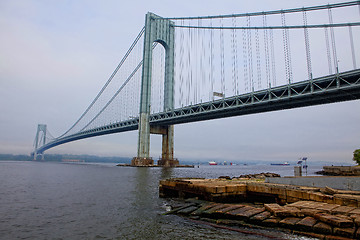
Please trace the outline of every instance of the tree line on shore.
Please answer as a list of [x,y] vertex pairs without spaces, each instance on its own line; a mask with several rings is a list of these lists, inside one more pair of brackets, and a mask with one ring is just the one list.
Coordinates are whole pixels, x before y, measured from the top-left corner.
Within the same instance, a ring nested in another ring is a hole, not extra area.
[[[61,162],[65,160],[77,160],[87,162],[106,162],[113,163],[126,162],[130,162],[130,158],[122,157],[104,157],[89,155],[83,155],[63,154],[46,154],[44,160],[45,161]],[[0,160],[5,161],[31,161],[33,160],[32,156],[28,155],[3,154],[0,154]]]
[[359,166],[360,164],[360,149],[356,149],[353,153],[353,159]]

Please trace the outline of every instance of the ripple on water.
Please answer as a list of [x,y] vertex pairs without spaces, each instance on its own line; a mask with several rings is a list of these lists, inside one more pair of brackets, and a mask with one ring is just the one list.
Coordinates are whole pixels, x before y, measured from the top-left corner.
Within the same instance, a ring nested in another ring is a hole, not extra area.
[[[263,238],[256,235],[252,236],[233,231],[217,228],[172,215],[162,215],[166,210],[167,199],[158,198],[158,184],[160,179],[175,177],[217,177],[223,175],[238,175],[251,172],[265,171],[257,166],[251,170],[249,166],[245,168],[212,168],[176,169],[111,167],[92,164],[72,164],[25,162],[0,162],[0,224],[0,232],[3,239],[161,239],[169,239],[173,240],[182,239],[237,239],[258,240]],[[267,234],[273,234],[277,236],[288,236],[283,233],[269,231]]]

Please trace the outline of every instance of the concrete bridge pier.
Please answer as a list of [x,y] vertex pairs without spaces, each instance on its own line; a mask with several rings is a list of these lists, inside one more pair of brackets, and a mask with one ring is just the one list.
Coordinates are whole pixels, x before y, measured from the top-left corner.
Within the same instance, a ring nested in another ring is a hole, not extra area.
[[159,166],[170,167],[178,166],[180,162],[176,159],[174,159],[174,128],[173,124],[168,126],[152,127],[151,129],[151,133],[156,134],[161,134],[162,136],[162,153],[161,157],[158,161],[157,163]]
[[34,152],[33,155],[33,159],[34,161],[38,160],[38,159],[40,155],[40,160],[43,161],[44,161],[45,155],[44,153],[38,153]]
[[[162,135],[162,151],[161,158],[157,161],[157,165],[167,167],[172,167],[180,165],[178,159],[174,159],[174,128],[173,124],[168,126],[154,126],[150,127],[150,134],[158,134]],[[138,153],[139,157],[134,157],[131,162],[131,165],[136,166],[150,166],[154,165],[154,160],[143,152],[141,149],[147,148],[146,147],[143,140],[139,136],[139,141],[141,142],[139,146],[140,152]]]

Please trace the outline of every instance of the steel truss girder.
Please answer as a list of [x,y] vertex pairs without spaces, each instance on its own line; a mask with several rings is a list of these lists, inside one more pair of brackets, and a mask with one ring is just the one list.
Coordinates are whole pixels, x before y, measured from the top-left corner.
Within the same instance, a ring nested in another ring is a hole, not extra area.
[[360,99],[360,69],[350,71],[341,73],[337,75],[331,75],[315,79],[303,81],[286,85],[231,97],[184,107],[170,111],[154,114],[150,116],[150,124],[154,125],[161,124],[176,124],[228,117],[264,112],[322,104]]
[[135,118],[128,120],[114,123],[91,129],[80,132],[67,136],[57,139],[44,145],[37,149],[37,153],[41,153],[50,148],[66,143],[82,139],[109,134],[128,131],[137,130],[139,122],[139,118]]

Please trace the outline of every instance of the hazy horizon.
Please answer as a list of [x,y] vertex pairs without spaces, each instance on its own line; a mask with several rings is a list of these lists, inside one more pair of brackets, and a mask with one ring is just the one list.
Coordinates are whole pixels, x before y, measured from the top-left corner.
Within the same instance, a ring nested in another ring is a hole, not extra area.
[[[296,0],[292,1],[280,0],[271,1],[261,0],[246,2],[232,0],[220,2],[212,0],[206,2],[206,8],[203,1],[139,1],[127,2],[111,0],[105,1],[90,0],[86,1],[2,0],[0,4],[0,30],[3,37],[0,41],[0,50],[2,54],[0,65],[0,153],[21,154],[30,154],[38,123],[46,124],[51,133],[56,137],[63,133],[77,120],[105,83],[143,26],[146,12],[153,12],[163,17],[178,16],[192,16],[255,12],[327,4],[327,1]],[[354,150],[360,148],[360,100],[352,101],[214,120],[177,125],[175,127],[175,157],[179,159],[200,159],[205,160],[222,159],[229,162],[239,159],[261,159],[268,162],[295,161],[302,156],[317,162],[351,163]],[[45,152],[51,154],[86,154],[104,156],[134,157],[137,152],[138,131],[132,131],[76,141],[56,147]],[[150,156],[156,160],[161,153],[161,137],[152,135]],[[360,47],[355,44],[357,59],[359,63]],[[338,3],[344,1],[334,0],[329,3]]]

